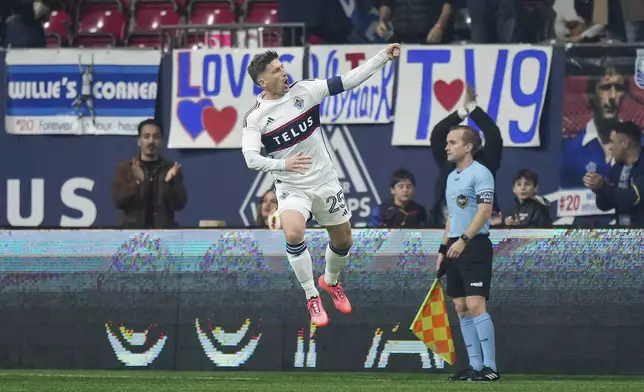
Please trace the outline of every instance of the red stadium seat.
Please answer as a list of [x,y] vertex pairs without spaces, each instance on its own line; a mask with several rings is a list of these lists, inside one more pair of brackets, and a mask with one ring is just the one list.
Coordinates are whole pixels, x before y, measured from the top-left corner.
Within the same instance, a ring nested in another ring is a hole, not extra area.
[[213,2],[207,1],[193,1],[190,6],[189,13],[190,24],[210,25],[217,24],[228,24],[237,23],[237,16],[230,2],[222,1],[217,1]]
[[122,12],[116,8],[109,8],[106,10],[102,4],[87,4],[82,7],[81,14],[78,24],[78,30],[74,41],[76,46],[115,46],[121,43],[124,37],[125,29],[125,17]]
[[125,12],[126,8],[125,5],[127,0],[76,0],[76,5],[77,9],[81,10],[85,7],[102,7],[107,10],[108,9],[117,9],[122,12]]
[[173,4],[167,2],[159,3],[139,3],[135,5],[136,14],[135,12],[131,33],[127,40],[127,46],[150,47],[158,47],[163,44],[160,39],[159,31],[161,26],[176,25],[181,23],[181,17],[175,9]]
[[80,19],[82,19],[86,13],[94,14],[99,12],[110,11],[123,11],[121,7],[121,3],[114,1],[109,1],[101,2],[103,1],[85,0],[79,0],[74,15],[76,19],[77,24],[80,23]]
[[[234,24],[238,22],[238,18],[232,3],[228,1],[207,1],[198,0],[190,2],[189,11],[189,24],[197,25]],[[209,47],[231,47],[231,31],[210,30],[206,29],[204,30],[192,30],[187,33],[186,47],[202,46]]]
[[161,6],[161,5],[172,8],[176,11],[181,11],[185,9],[186,4],[189,0],[125,0],[132,4],[131,8],[136,9],[140,7],[145,7],[149,5],[156,5]]
[[248,6],[245,19],[248,23],[259,24],[270,24],[278,22],[277,9],[278,11],[278,4],[275,2],[250,2]]
[[[247,0],[245,4],[245,21],[250,24],[260,24],[269,25],[278,22],[278,3],[274,1],[253,1]],[[267,26],[261,33],[261,46],[266,47],[272,47],[281,46],[282,42],[282,32],[279,27],[273,28]]]
[[68,45],[73,21],[71,16],[67,13],[63,11],[52,11],[48,21],[44,23],[44,28],[48,47],[59,47]]
[[240,6],[247,10],[250,8],[251,4],[258,4],[262,3],[266,4],[270,4],[276,8],[278,7],[279,1],[277,0],[235,0]]

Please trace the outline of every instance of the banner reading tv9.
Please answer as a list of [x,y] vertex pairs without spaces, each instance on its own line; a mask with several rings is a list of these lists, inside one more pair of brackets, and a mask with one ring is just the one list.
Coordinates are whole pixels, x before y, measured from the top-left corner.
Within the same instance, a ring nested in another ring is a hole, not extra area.
[[[435,255],[443,230],[355,230],[352,255],[341,278],[355,311],[348,316],[335,312],[329,297],[322,295],[332,322],[325,328],[310,326],[303,293],[285,257],[280,231],[175,230],[142,232],[113,230],[53,231],[0,231],[0,367],[5,368],[167,369],[188,370],[286,370],[353,371],[368,370],[442,372],[452,371],[408,330],[432,282],[435,268]],[[494,320],[497,339],[497,362],[502,372],[567,373],[641,373],[644,360],[644,249],[640,247],[643,230],[501,230],[492,232],[495,260],[489,311]],[[328,240],[324,230],[306,232],[306,241],[312,256],[316,278],[324,272],[324,255]],[[467,361],[456,317],[449,305],[457,352],[456,367],[461,368]]]
[[[584,46],[573,46],[567,51],[564,90],[564,114],[562,128],[562,158],[560,170],[560,183],[561,189],[558,193],[558,217],[568,218],[569,222],[561,222],[572,224],[575,217],[589,216],[591,220],[602,214],[613,214],[614,211],[601,211],[596,206],[594,193],[583,186],[583,176],[590,171],[595,171],[603,176],[608,176],[611,167],[614,163],[608,147],[610,135],[614,125],[621,121],[633,121],[641,127],[644,126],[644,49],[638,49],[634,46],[611,45],[602,47]],[[610,222],[612,216],[605,218]]]
[[145,119],[154,117],[161,55],[158,50],[88,49],[18,49],[8,51],[6,56],[8,88],[8,94],[5,124],[7,133],[26,135],[58,135],[67,134],[80,135],[84,134],[103,135],[137,135],[137,125]]
[[[397,93],[392,146],[429,146],[432,129],[443,119],[460,108],[464,100],[467,83],[473,87],[477,95],[477,103],[493,120],[500,128],[504,147],[540,147],[540,124],[547,92],[553,50],[551,46],[515,45],[496,46],[492,45],[439,46],[403,45],[398,70]],[[463,123],[479,129],[470,117]]]

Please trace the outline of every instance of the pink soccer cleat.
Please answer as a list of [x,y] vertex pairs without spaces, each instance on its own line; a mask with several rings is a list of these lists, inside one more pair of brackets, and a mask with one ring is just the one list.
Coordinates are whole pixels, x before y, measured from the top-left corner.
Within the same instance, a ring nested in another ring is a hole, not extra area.
[[307,305],[311,318],[311,321],[318,327],[323,327],[327,325],[329,321],[328,316],[322,304],[322,301],[320,297],[313,297],[308,300]]
[[324,290],[329,293],[333,300],[336,309],[345,314],[348,314],[352,312],[352,308],[350,303],[344,292],[342,285],[338,281],[337,285],[333,286],[328,285],[323,274],[318,281],[318,285]]

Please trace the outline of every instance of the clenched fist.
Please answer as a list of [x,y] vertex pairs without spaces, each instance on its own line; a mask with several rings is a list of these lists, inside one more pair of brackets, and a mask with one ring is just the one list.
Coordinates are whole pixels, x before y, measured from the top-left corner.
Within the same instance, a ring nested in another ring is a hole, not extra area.
[[389,58],[389,60],[392,60],[399,57],[400,55],[400,44],[396,43],[392,43],[394,44],[389,44],[386,49],[387,54]]

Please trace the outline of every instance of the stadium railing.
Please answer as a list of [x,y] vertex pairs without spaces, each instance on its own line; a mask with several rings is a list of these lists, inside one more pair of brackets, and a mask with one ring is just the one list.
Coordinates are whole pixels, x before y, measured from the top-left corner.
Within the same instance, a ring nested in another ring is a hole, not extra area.
[[263,24],[236,23],[232,24],[223,24],[201,25],[184,24],[167,26],[162,26],[159,31],[161,38],[161,51],[182,48],[206,48],[221,47],[244,48],[290,46],[303,46],[306,42],[306,26],[302,23],[285,23]]

